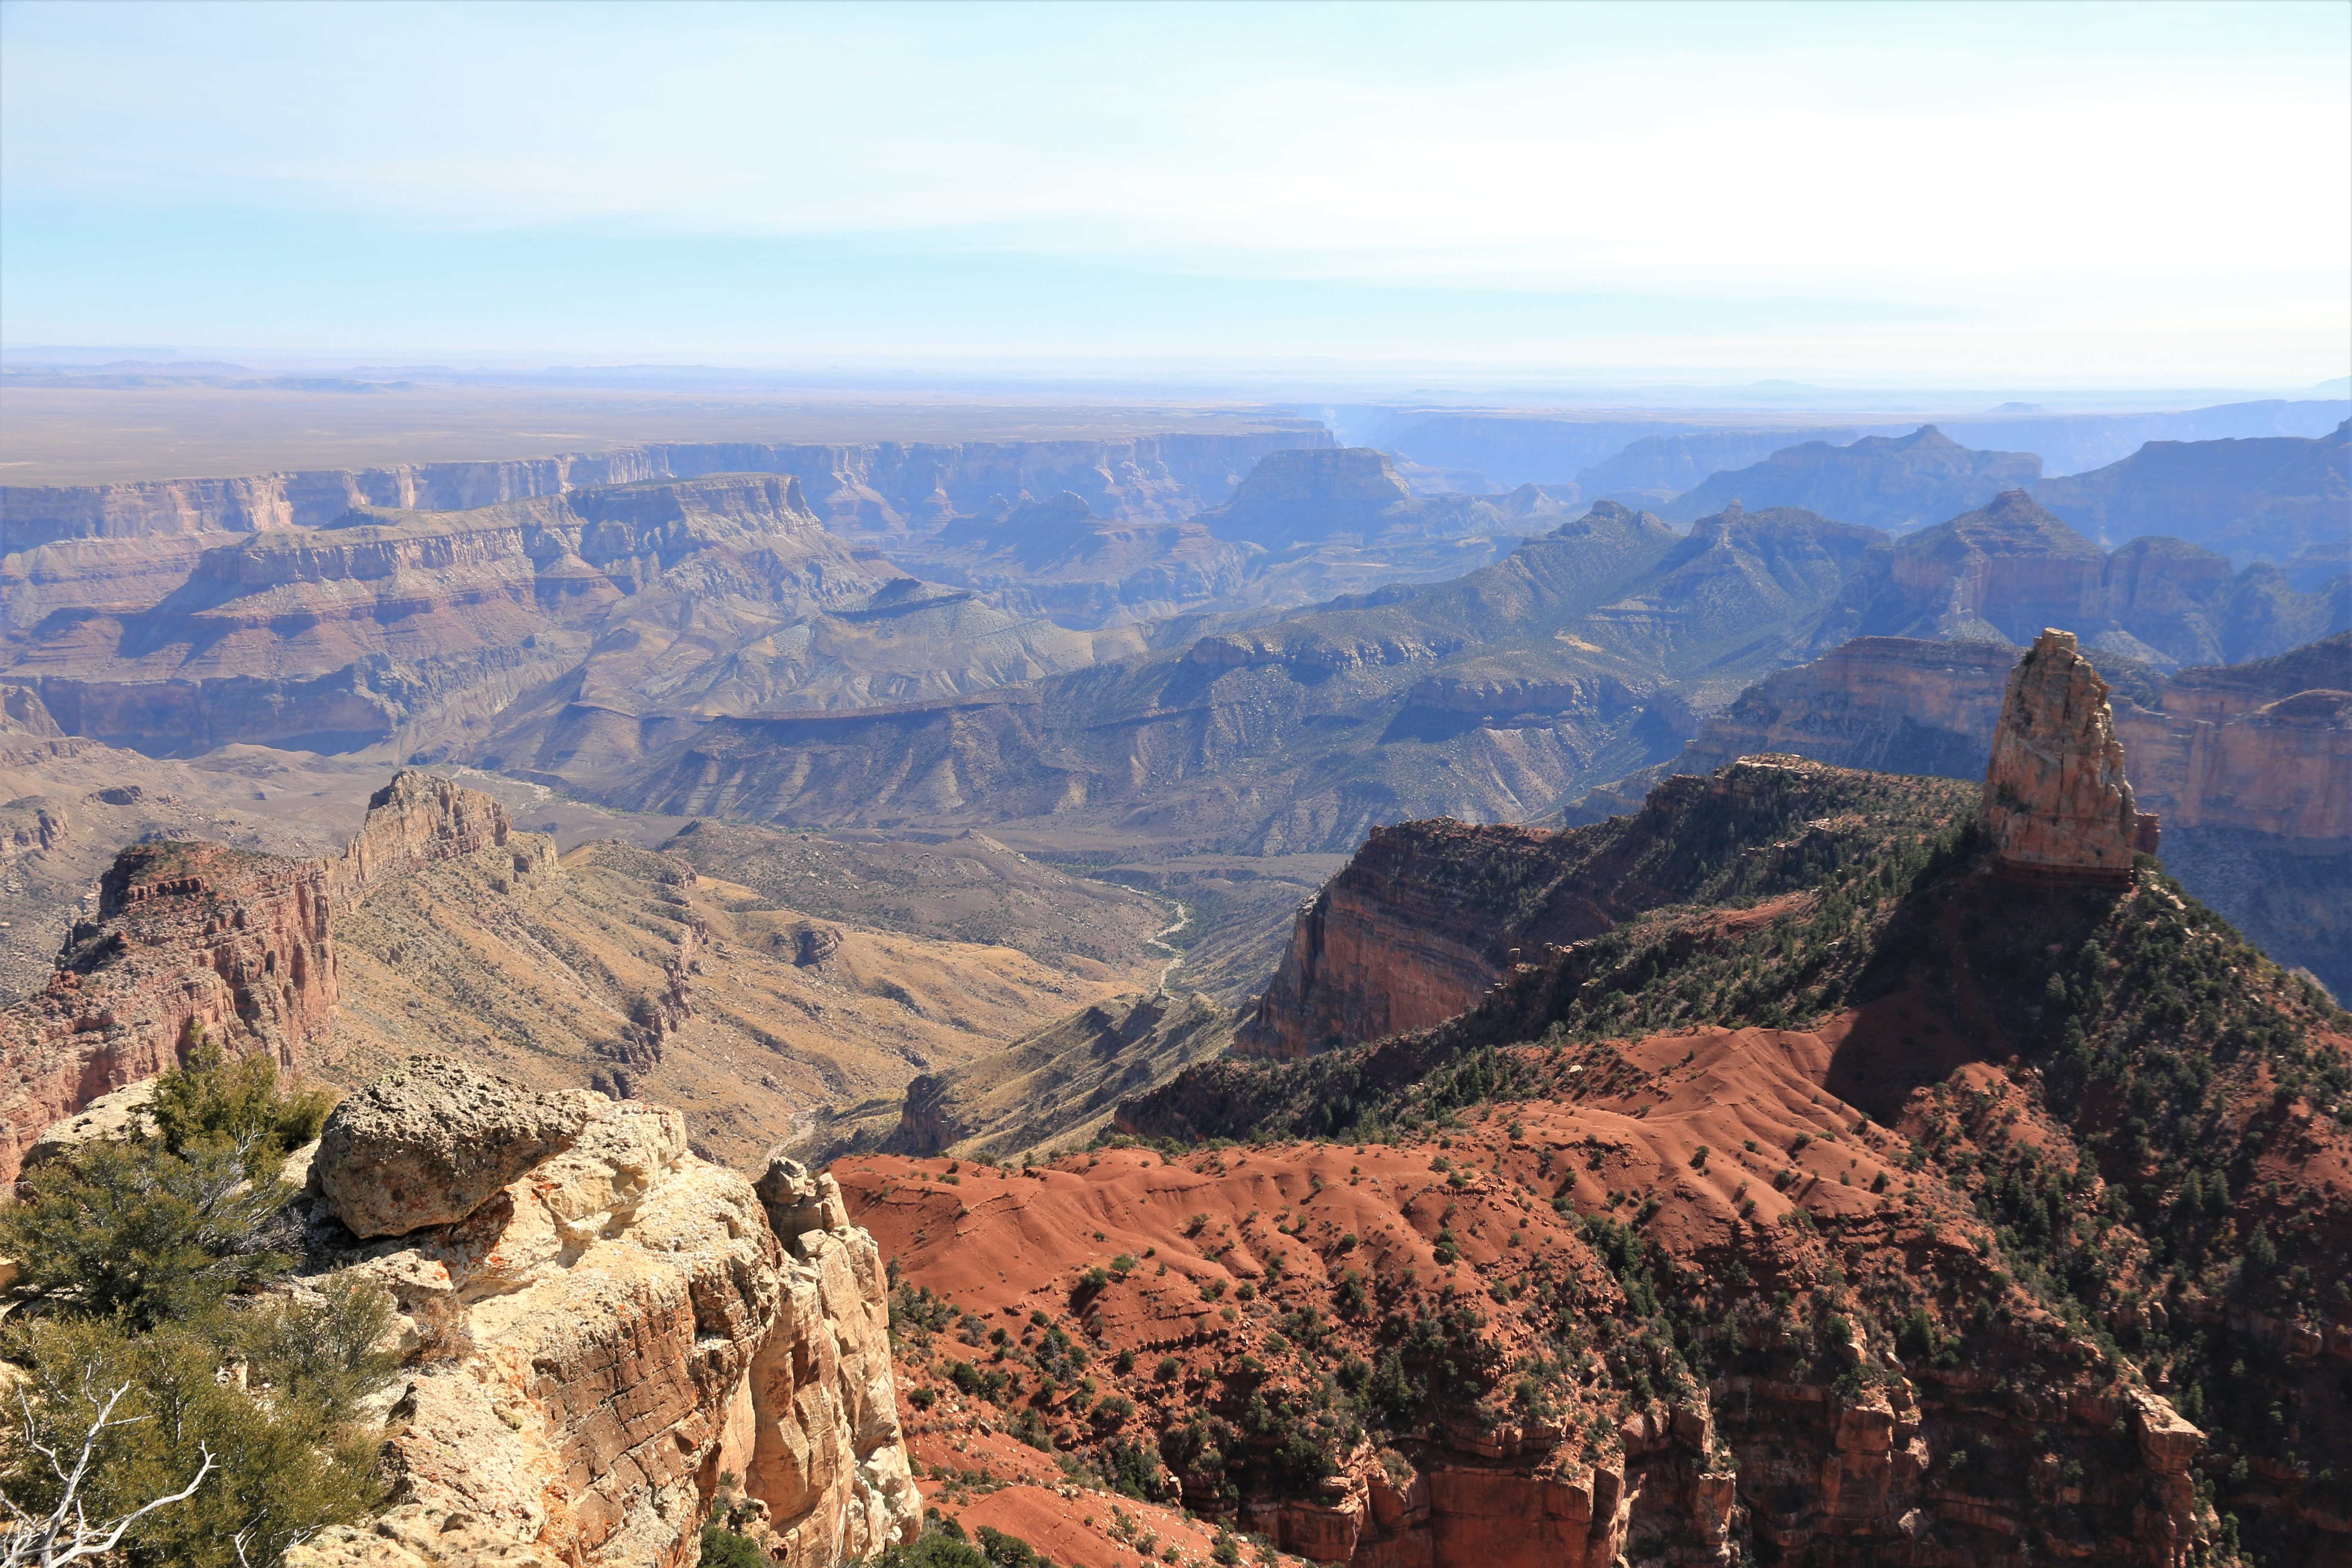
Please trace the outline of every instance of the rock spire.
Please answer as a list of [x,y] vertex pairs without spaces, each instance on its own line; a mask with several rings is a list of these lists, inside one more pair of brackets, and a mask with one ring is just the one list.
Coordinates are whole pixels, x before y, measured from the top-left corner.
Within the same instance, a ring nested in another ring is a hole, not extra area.
[[1994,738],[1982,795],[1982,816],[2000,864],[2011,871],[2075,879],[2127,880],[2136,850],[2154,851],[2158,836],[2157,818],[2138,811],[2111,716],[2107,685],[2079,650],[2072,632],[2045,628],[2012,671]]

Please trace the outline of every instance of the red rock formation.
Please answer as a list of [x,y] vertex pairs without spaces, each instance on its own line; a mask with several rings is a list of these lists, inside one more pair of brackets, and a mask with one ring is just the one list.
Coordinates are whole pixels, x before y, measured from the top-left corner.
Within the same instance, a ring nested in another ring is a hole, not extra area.
[[460,787],[446,776],[405,769],[373,795],[361,830],[341,854],[328,861],[329,883],[338,908],[362,903],[373,888],[428,864],[459,858],[507,843],[511,827],[504,806],[490,795]]
[[47,989],[0,1013],[0,1182],[14,1182],[25,1152],[49,1124],[77,1111],[99,1095],[173,1067],[199,1030],[234,1056],[266,1050],[286,1067],[295,1066],[302,1045],[324,1024],[338,999],[326,867],[200,844],[140,845],[123,852],[102,882],[97,920],[75,925]]
[[1443,818],[1376,829],[1346,869],[1298,911],[1286,953],[1235,1048],[1249,1054],[1278,1058],[1304,1057],[1338,1041],[1371,1039],[1431,1025],[1466,1008],[1494,982],[1502,955],[1489,951],[1502,921],[1517,911],[1469,894],[1481,888],[1507,889],[1526,879],[1550,834],[1508,826],[1478,826]]
[[2012,672],[1983,788],[1982,810],[1999,860],[2011,871],[2090,879],[2127,880],[2136,851],[2154,852],[2157,847],[2157,818],[2138,812],[2107,701],[2108,687],[2077,649],[2073,633],[2045,629]]
[[1471,1006],[1518,961],[1538,962],[1549,946],[1580,942],[1646,910],[1692,896],[1701,863],[1679,847],[1727,835],[1744,844],[1754,866],[1869,830],[1828,770],[1799,758],[1748,756],[1706,778],[1675,774],[1657,784],[1638,813],[1559,833],[1507,825],[1473,826],[1444,818],[1377,828],[1346,868],[1299,910],[1285,957],[1234,1048],[1243,1055],[1291,1058],[1424,1027]]
[[2163,684],[2157,710],[2119,704],[2115,717],[2118,738],[2126,745],[2139,796],[2176,826],[2237,829],[2319,843],[2352,838],[2352,635],[2340,634],[2279,658],[2242,665],[2186,670]]
[[[1853,1131],[1854,1111],[1823,1096],[1831,1042],[1790,1032],[1700,1030],[1593,1054],[1573,1087],[1475,1119],[1448,1142],[1278,1143],[1170,1159],[1139,1149],[1104,1151],[1017,1174],[980,1165],[859,1157],[837,1166],[854,1211],[900,1262],[903,1280],[1024,1337],[1044,1364],[1032,1312],[1057,1320],[1093,1353],[1087,1370],[1136,1406],[1122,1435],[1171,1435],[1203,1415],[1234,1421],[1251,1388],[1276,1410],[1307,1411],[1317,1368],[1377,1356],[1420,1288],[1479,1305],[1482,1332],[1511,1360],[1555,1331],[1558,1299],[1480,1287],[1543,1270],[1573,1279],[1604,1347],[1621,1307],[1607,1272],[1591,1266],[1579,1211],[1607,1215],[1615,1189],[1650,1192],[1660,1212],[1642,1227],[1654,1247],[1715,1273],[1735,1258],[1759,1281],[1801,1281],[1826,1234],[1853,1268],[1887,1267],[1987,1291],[1971,1221],[1954,1214],[1941,1237],[1871,1190],[1880,1172],[1900,1180],[1905,1139]],[[1538,1417],[1471,1388],[1433,1385],[1432,1413],[1382,1452],[1359,1447],[1302,1496],[1226,1450],[1152,1493],[1311,1560],[1359,1568],[1602,1568],[1619,1562],[1725,1563],[1734,1543],[1772,1542],[1788,1562],[2019,1565],[2060,1549],[2059,1522],[2105,1541],[2113,1562],[2181,1565],[2200,1525],[2189,1477],[2204,1436],[2156,1393],[2116,1381],[2085,1341],[2070,1343],[2030,1374],[1989,1345],[2015,1390],[1980,1365],[1895,1367],[1883,1327],[1855,1348],[1887,1373],[1843,1387],[1811,1353],[1802,1322],[1749,1310],[1725,1319],[1743,1369],[1647,1393],[1601,1380],[1563,1398],[1591,1402]],[[953,1362],[1022,1370],[1024,1362],[946,1332],[901,1339],[901,1382],[936,1384],[916,1402],[909,1440],[927,1462],[1003,1475],[1024,1451],[982,1441],[1005,1411],[1034,1406],[1055,1423],[1084,1413],[1077,1394],[1052,1387],[1002,1405],[964,1395]],[[2022,1429],[2042,1452],[2076,1457],[2095,1472],[2085,1493],[1984,1497],[1930,1465],[1963,1450],[2010,1449]],[[1070,1287],[1079,1269],[1119,1253],[1150,1260],[1095,1289]],[[1311,1353],[1276,1332],[1278,1313],[1319,1310]],[[1340,1306],[1351,1275],[1381,1291],[1381,1312]],[[1108,1499],[1065,1490],[1066,1512],[1103,1514]],[[1829,1180],[1783,1184],[1768,1173],[1790,1160]],[[1528,1191],[1558,1185],[1562,1205],[1528,1203]],[[1801,1127],[1815,1152],[1781,1156]],[[1697,1170],[1691,1152],[1703,1141],[1719,1152]],[[1775,1147],[1743,1153],[1743,1132]],[[1594,1082],[1613,1059],[1617,1088]]]
[[363,900],[371,889],[424,865],[504,845],[509,828],[502,805],[437,775],[404,771],[375,795],[361,832],[342,854],[303,862],[194,842],[138,845],[125,849],[101,881],[96,920],[74,926],[46,989],[0,1013],[0,1184],[15,1181],[25,1152],[45,1129],[110,1090],[177,1066],[199,1030],[233,1057],[266,1050],[287,1069],[299,1066],[304,1047],[325,1027],[339,999],[332,918]]

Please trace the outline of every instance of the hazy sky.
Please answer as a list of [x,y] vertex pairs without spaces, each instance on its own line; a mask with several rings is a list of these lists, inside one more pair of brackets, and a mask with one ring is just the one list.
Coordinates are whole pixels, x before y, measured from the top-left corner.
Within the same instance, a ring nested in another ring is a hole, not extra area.
[[1483,365],[1898,380],[2298,385],[2352,370],[2352,5],[5,5],[0,13],[0,331],[9,344],[112,342],[808,363]]

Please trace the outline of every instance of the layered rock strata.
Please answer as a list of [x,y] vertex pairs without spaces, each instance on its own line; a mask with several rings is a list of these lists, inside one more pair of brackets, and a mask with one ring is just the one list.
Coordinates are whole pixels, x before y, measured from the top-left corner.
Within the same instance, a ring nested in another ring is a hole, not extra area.
[[[793,1568],[827,1568],[911,1536],[921,1514],[895,1409],[884,1270],[872,1237],[847,1221],[837,1185],[781,1160],[757,1183],[688,1153],[683,1117],[667,1108],[610,1101],[587,1090],[535,1098],[521,1087],[444,1063],[415,1065],[381,1115],[318,1149],[309,1237],[313,1268],[341,1266],[381,1283],[394,1298],[406,1368],[385,1454],[404,1506],[380,1525],[332,1532],[288,1561],[313,1565],[438,1561],[672,1568],[696,1561],[699,1530],[724,1474],[765,1511],[761,1543]],[[467,1130],[472,1106],[544,1100],[578,1131],[567,1148],[540,1159],[457,1218],[358,1248],[349,1237],[351,1182]],[[474,1533],[460,1549],[451,1521]]]
[[1242,1055],[1288,1058],[1423,1028],[1470,1007],[1520,962],[1538,963],[1551,947],[1581,942],[1643,911],[1693,897],[1710,872],[1687,851],[1691,842],[1738,846],[1746,857],[1742,874],[1766,878],[1780,863],[1851,849],[1873,833],[1848,775],[1793,757],[1748,756],[1706,778],[1676,774],[1658,783],[1636,814],[1564,831],[1432,819],[1376,829],[1349,865],[1299,910],[1283,961],[1234,1044]]
[[404,769],[373,795],[361,829],[341,854],[329,861],[329,882],[338,909],[357,908],[378,886],[432,864],[462,858],[507,844],[511,830],[505,806],[487,794],[464,788],[445,775]]
[[[2137,805],[2161,816],[2167,868],[2282,963],[2308,967],[2340,995],[2352,994],[2352,931],[2339,893],[2352,871],[2352,635],[2339,634],[2271,658],[2154,677],[2093,649],[2108,680],[2115,736],[2125,748]],[[1645,788],[1668,773],[1707,773],[1746,754],[1784,752],[1842,766],[1981,779],[2016,655],[2002,645],[1864,637],[1807,665],[1767,677],[1707,721],[1679,758],[1591,795],[1565,816],[1571,823],[1637,809]]]
[[357,505],[457,511],[583,488],[738,472],[787,473],[807,485],[825,516],[842,522],[898,529],[978,510],[992,496],[1074,490],[1109,515],[1150,521],[1178,521],[1224,499],[1260,457],[1274,449],[1329,445],[1322,428],[1304,424],[1259,433],[1208,436],[1173,435],[1112,440],[840,445],[663,444],[522,460],[406,465],[363,470],[310,470],[236,478],[171,479],[82,487],[0,487],[0,552],[14,552],[50,542],[319,527]]
[[46,987],[0,1014],[0,1184],[14,1181],[26,1152],[44,1130],[109,1091],[179,1065],[183,1052],[200,1037],[214,1040],[231,1055],[267,1053],[289,1068],[331,1013],[338,994],[326,867],[199,843],[166,843],[127,848],[100,882],[97,917],[74,925]]
[[2155,852],[2158,829],[2155,816],[2138,812],[2108,705],[2106,684],[2079,651],[2073,633],[2046,629],[2012,671],[1981,795],[1984,819],[1999,861],[2011,871],[2121,882],[2128,879],[2135,852]]
[[[927,584],[826,531],[792,477],[737,474],[541,496],[458,513],[355,508],[324,528],[217,536],[181,569],[125,583],[101,567],[157,544],[132,540],[106,551],[48,545],[0,562],[0,679],[36,697],[61,729],[153,754],[194,754],[237,742],[336,753],[379,746],[391,754],[447,753],[505,711],[520,721],[539,704],[628,718],[830,709],[988,689],[1092,663],[1097,639],[1040,620],[1012,616],[973,593]],[[1109,634],[1105,647],[1131,648],[1132,634]]]
[[362,828],[341,855],[299,861],[199,842],[141,844],[124,849],[100,881],[95,918],[73,925],[45,988],[0,1013],[0,1183],[13,1182],[37,1137],[109,1092],[177,1066],[199,1037],[235,1057],[266,1051],[288,1070],[300,1066],[305,1047],[327,1027],[341,995],[332,921],[364,900],[370,889],[403,870],[505,843],[509,828],[499,803],[434,775],[404,772],[374,796]]

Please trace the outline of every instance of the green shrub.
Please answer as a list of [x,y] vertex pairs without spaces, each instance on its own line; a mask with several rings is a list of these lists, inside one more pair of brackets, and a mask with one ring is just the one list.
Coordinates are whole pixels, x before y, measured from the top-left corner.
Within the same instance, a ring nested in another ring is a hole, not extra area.
[[714,1523],[705,1525],[700,1534],[698,1568],[769,1568],[769,1560],[754,1542]]
[[[386,1499],[376,1464],[378,1438],[358,1426],[358,1402],[390,1380],[392,1363],[372,1348],[389,1322],[391,1305],[375,1288],[333,1281],[316,1302],[283,1301],[238,1312],[218,1304],[135,1333],[118,1319],[62,1314],[36,1321],[10,1336],[9,1356],[30,1369],[25,1391],[34,1416],[29,1427],[13,1426],[0,1456],[11,1501],[36,1513],[54,1506],[58,1483],[32,1444],[75,1451],[99,1405],[116,1389],[127,1390],[114,1415],[129,1421],[105,1434],[79,1496],[89,1514],[112,1518],[184,1484],[208,1452],[217,1466],[190,1500],[149,1515],[126,1537],[119,1556],[131,1568],[235,1568],[239,1536],[252,1562],[274,1562],[287,1547],[323,1526],[363,1518]],[[242,1363],[247,1389],[224,1375],[224,1369]]]
[[207,1039],[197,1026],[186,1067],[160,1075],[147,1113],[168,1152],[182,1154],[193,1148],[217,1146],[250,1150],[252,1164],[273,1176],[283,1155],[316,1139],[337,1099],[331,1091],[314,1088],[281,1097],[275,1060],[264,1052],[226,1061],[217,1044]]
[[79,1310],[120,1319],[133,1332],[207,1310],[238,1289],[253,1287],[286,1270],[291,1260],[263,1245],[264,1231],[292,1193],[273,1176],[251,1180],[248,1163],[235,1149],[214,1144],[193,1144],[184,1155],[167,1153],[160,1141],[96,1142],[36,1169],[23,1181],[24,1201],[0,1211],[0,1249],[20,1260],[22,1282],[45,1293],[69,1299]]
[[20,1203],[0,1210],[0,1249],[19,1258],[23,1282],[42,1295],[41,1311],[18,1315],[0,1349],[25,1371],[20,1412],[0,1441],[0,1470],[11,1506],[38,1513],[57,1506],[66,1486],[41,1450],[76,1453],[101,1411],[112,1407],[77,1494],[88,1515],[113,1518],[185,1486],[210,1456],[213,1465],[191,1497],[141,1518],[109,1559],[126,1568],[218,1568],[277,1561],[288,1547],[326,1526],[363,1518],[385,1500],[376,1435],[361,1417],[363,1401],[392,1379],[393,1359],[375,1351],[393,1318],[390,1299],[376,1286],[331,1277],[313,1289],[232,1301],[286,1271],[290,1260],[266,1245],[293,1192],[276,1178],[289,1147],[314,1138],[330,1100],[313,1092],[282,1099],[268,1059],[228,1063],[199,1037],[188,1068],[163,1076],[155,1099],[154,1134],[89,1144],[29,1173]]

